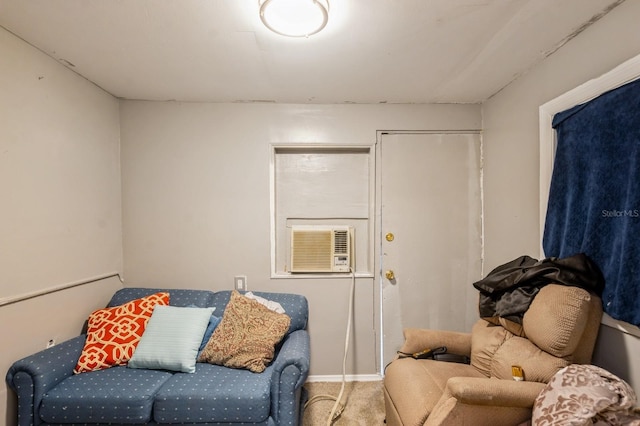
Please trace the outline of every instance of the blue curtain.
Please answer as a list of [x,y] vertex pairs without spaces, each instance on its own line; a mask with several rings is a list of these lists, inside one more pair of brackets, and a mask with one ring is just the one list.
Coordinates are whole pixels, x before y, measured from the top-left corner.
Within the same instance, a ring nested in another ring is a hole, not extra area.
[[590,101],[554,115],[553,126],[557,132],[557,145],[543,240],[545,255],[551,257],[564,257],[584,252],[600,267],[605,278],[603,305],[605,312],[617,319],[640,326],[640,80],[636,80]]

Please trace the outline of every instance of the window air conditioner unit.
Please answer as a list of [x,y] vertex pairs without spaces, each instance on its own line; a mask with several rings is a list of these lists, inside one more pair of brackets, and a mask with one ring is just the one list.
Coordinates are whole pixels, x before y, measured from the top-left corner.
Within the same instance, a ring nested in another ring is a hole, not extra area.
[[348,226],[293,226],[291,233],[291,261],[290,273],[332,273],[349,272],[352,265],[352,254],[353,228]]

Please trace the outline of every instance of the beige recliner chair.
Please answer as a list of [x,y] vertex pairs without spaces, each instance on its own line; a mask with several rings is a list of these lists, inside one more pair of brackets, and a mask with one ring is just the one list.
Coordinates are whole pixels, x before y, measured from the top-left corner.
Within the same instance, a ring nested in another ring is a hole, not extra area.
[[[384,389],[387,426],[443,425],[514,426],[530,419],[535,398],[558,370],[570,364],[586,364],[590,363],[602,315],[602,302],[596,295],[578,287],[550,284],[543,287],[535,297],[524,315],[521,329],[512,328],[512,324],[495,325],[480,318],[469,333],[420,329],[407,329],[403,332],[406,340],[400,352],[413,353],[446,345],[448,352],[470,356],[471,364],[464,364],[408,357],[394,360],[385,370]],[[512,366],[520,366],[524,374],[524,381],[513,380]]]

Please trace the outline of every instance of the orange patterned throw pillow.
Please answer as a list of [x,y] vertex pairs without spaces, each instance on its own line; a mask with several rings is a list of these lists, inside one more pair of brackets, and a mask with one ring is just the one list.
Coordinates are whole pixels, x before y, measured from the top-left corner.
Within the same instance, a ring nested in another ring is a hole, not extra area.
[[255,373],[262,373],[275,355],[275,347],[284,337],[290,327],[290,319],[288,315],[274,312],[260,303],[242,295],[238,292],[233,290],[228,304],[225,309],[222,319],[200,355],[198,361],[234,368],[247,369]]
[[132,356],[156,305],[169,305],[169,293],[161,292],[128,302],[120,306],[96,310],[89,316],[87,336],[83,350],[74,370],[74,374],[105,369],[113,366],[126,364]]

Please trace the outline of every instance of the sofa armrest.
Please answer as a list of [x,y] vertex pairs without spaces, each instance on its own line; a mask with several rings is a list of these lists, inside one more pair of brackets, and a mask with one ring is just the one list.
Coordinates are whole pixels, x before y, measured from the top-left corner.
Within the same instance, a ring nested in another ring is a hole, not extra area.
[[407,353],[413,353],[421,351],[425,349],[431,349],[443,346],[446,346],[449,353],[470,356],[471,350],[471,334],[467,333],[448,331],[426,329],[410,328],[406,328],[404,332],[405,341],[400,351]]
[[446,389],[440,401],[452,397],[465,404],[474,405],[481,405],[500,406],[524,408],[532,408],[535,400],[546,384],[537,382],[506,380],[491,378],[453,377],[447,381]]
[[[305,382],[309,372],[310,360],[310,342],[308,330],[297,330],[286,336],[274,361],[271,382],[271,411],[277,424],[298,424],[302,386]],[[288,395],[293,395],[294,401]]]
[[11,366],[6,376],[7,385],[16,392],[18,401],[18,425],[23,426],[30,425],[37,426],[41,421],[37,412],[43,395],[67,377],[71,376],[84,346],[86,335],[81,335],[17,361]]

